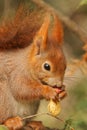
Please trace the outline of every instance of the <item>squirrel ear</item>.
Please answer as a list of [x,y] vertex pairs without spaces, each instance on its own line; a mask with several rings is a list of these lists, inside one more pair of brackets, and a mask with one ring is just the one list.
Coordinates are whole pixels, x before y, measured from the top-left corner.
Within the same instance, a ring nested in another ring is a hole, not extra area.
[[62,44],[63,40],[63,28],[61,23],[60,20],[59,20],[57,15],[53,13],[52,16],[53,14],[54,22],[51,34],[50,33],[50,38],[55,41],[60,45]]
[[50,15],[47,15],[45,18],[43,23],[41,27],[37,33],[36,34],[35,38],[34,39],[34,43],[39,49],[40,51],[40,49],[43,50],[45,49],[47,45],[48,31],[49,26],[50,22]]

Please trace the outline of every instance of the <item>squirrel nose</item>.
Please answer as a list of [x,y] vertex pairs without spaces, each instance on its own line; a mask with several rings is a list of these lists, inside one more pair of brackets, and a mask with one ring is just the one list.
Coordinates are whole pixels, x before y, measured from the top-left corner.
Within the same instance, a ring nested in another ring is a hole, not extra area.
[[61,79],[60,77],[57,81],[57,86],[59,87],[63,86],[63,76]]

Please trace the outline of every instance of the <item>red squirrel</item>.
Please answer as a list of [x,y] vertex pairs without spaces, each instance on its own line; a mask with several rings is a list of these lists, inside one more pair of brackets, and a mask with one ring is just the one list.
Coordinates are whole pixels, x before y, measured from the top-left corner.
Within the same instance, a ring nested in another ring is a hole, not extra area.
[[[52,14],[46,13],[48,14],[44,15],[44,19],[41,24],[36,24],[40,21],[37,20],[35,24],[35,17],[33,17],[33,15],[28,16],[24,19],[20,19],[18,15],[16,17],[12,23],[5,24],[1,26],[0,27],[0,124],[4,123],[6,125],[10,128],[14,127],[12,121],[17,121],[19,126],[19,127],[23,125],[20,122],[21,119],[15,116],[23,117],[29,115],[35,114],[37,111],[39,105],[40,99],[44,98],[48,100],[50,99],[54,99],[58,98],[59,91],[58,90],[63,84],[63,80],[66,67],[66,62],[64,54],[62,49],[63,35],[63,29],[60,21],[56,15],[57,14]],[[51,26],[51,16],[53,19],[53,23]],[[32,20],[30,19],[32,16]]]

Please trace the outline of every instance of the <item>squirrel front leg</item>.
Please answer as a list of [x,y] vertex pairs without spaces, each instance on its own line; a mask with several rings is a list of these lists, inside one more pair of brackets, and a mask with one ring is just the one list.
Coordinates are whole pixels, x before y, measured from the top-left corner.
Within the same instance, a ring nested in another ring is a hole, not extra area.
[[[34,81],[27,80],[26,78],[22,78],[22,76],[20,80],[19,77],[20,76],[16,77],[17,80],[12,81],[13,85],[11,86],[11,90],[12,94],[16,100],[17,101],[19,102],[23,100],[24,102],[24,100],[27,101],[35,100],[43,98],[49,99],[51,98],[55,98],[57,95],[57,93],[55,89],[51,88],[51,87],[46,85],[42,85],[41,83]],[[12,117],[14,118],[9,118],[4,122],[4,126],[5,124],[10,130],[17,129],[21,128],[23,126],[22,119],[19,117]]]
[[[34,87],[33,85],[35,84],[30,84],[32,85],[26,86],[29,84],[26,84],[20,87],[22,87],[23,88],[24,86],[24,91],[22,88],[19,92],[19,90],[15,92],[17,93],[14,93],[17,95],[15,95],[18,101],[18,98],[20,100],[24,100],[29,101],[43,98],[50,99],[51,98],[55,98],[57,96],[57,92],[55,91],[56,90],[48,86],[39,84],[38,82]],[[23,127],[23,123],[21,118],[17,116],[17,117],[10,118],[5,121],[4,124],[6,126],[10,129],[8,130],[14,130],[19,129]]]
[[55,99],[58,94],[58,91],[54,88],[51,87],[47,85],[44,85],[39,82],[28,80],[25,78],[21,78],[21,81],[20,79],[16,81],[14,80],[15,83],[13,83],[12,88],[13,89],[11,89],[13,94],[15,98],[20,100],[31,101],[32,100],[44,98],[48,100],[51,99]]

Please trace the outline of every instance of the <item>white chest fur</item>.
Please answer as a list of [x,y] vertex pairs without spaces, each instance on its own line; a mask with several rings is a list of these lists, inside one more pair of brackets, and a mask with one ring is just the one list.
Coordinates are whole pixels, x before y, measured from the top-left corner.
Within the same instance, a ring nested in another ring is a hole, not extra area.
[[29,103],[25,103],[15,102],[14,106],[15,104],[15,115],[17,116],[18,115],[22,117],[35,114],[37,112],[39,104],[39,101],[33,101]]

